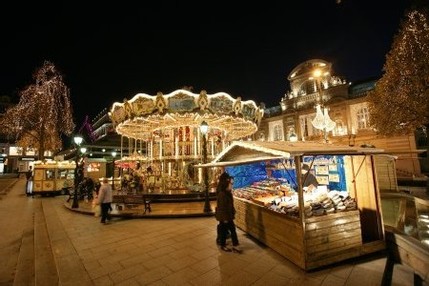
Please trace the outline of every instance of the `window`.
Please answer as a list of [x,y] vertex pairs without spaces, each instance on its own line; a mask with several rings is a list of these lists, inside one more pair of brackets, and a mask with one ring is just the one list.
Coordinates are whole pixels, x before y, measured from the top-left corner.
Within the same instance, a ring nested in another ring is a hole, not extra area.
[[336,126],[334,130],[333,131],[333,135],[338,136],[346,135],[347,133],[347,127],[344,125],[342,120],[336,120]]
[[369,128],[369,114],[368,109],[367,107],[363,107],[359,109],[356,115],[357,117],[358,129],[364,129]]
[[61,179],[65,179],[66,177],[67,170],[63,169],[58,169],[58,178]]
[[280,141],[284,140],[283,121],[281,120],[276,120],[278,121],[269,122],[269,140],[276,141]]
[[45,172],[45,179],[54,179],[55,177],[55,170],[53,169],[46,169]]
[[283,140],[283,136],[282,127],[281,125],[275,125],[274,128],[274,141],[279,141]]

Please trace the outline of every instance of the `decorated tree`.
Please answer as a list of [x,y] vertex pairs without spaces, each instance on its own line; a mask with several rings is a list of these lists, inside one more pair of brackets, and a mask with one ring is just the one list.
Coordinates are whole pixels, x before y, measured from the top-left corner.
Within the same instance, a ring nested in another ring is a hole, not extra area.
[[386,57],[386,61],[383,68],[384,74],[381,79],[377,82],[375,89],[368,95],[370,118],[372,126],[382,135],[408,134],[420,128],[426,130],[425,125],[429,124],[429,15],[427,7],[422,6],[412,9],[406,14],[406,18],[402,21],[399,32],[394,38],[391,49]]
[[0,119],[0,124],[2,128],[1,132],[5,134],[10,138],[16,140],[16,144],[26,150],[30,148],[35,148],[38,152],[39,160],[44,160],[45,149],[54,152],[62,149],[62,143],[61,134],[68,135],[72,133],[75,126],[72,115],[72,108],[69,96],[69,90],[63,81],[63,77],[51,62],[45,61],[43,65],[33,75],[34,83],[21,90],[19,94],[20,100],[18,104],[8,109]]

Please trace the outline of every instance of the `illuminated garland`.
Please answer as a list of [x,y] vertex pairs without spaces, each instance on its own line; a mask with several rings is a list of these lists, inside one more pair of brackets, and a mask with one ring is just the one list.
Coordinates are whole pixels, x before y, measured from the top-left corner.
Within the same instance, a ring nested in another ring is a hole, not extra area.
[[16,140],[16,144],[25,150],[29,148],[37,148],[39,151],[39,159],[43,159],[45,150],[56,151],[62,149],[62,143],[61,134],[69,135],[73,132],[75,125],[73,120],[69,89],[65,84],[62,76],[51,62],[45,61],[42,67],[37,70],[33,75],[34,83],[21,90],[19,94],[20,100],[17,105],[7,110],[0,120],[2,131],[8,138]]

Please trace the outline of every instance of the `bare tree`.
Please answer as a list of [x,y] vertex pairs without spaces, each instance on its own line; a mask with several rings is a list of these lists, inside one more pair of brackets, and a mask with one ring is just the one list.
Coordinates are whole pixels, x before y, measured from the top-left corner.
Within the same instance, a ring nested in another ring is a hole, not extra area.
[[421,6],[409,11],[401,25],[399,32],[395,37],[390,51],[387,55],[385,64],[383,69],[384,73],[383,77],[378,81],[375,88],[368,96],[371,125],[382,135],[408,134],[424,126],[429,123],[429,15],[427,7]]
[[44,154],[46,149],[54,152],[62,149],[62,143],[61,134],[69,135],[73,132],[75,125],[73,121],[72,110],[68,88],[63,81],[63,78],[53,63],[46,61],[33,75],[34,82],[19,92],[20,99],[19,103],[6,111],[4,115],[0,118],[0,124],[2,127],[2,133],[15,140],[17,144],[25,150],[29,148],[37,148],[39,160],[44,160]]

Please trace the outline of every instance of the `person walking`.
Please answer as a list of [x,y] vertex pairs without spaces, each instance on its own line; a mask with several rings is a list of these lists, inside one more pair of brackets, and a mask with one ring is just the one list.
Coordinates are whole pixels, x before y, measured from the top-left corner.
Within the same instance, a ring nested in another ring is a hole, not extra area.
[[25,191],[27,196],[31,196],[32,195],[33,179],[33,173],[32,166],[29,166],[29,168],[26,173],[26,187]]
[[[232,193],[233,179],[227,172],[223,172],[220,177],[217,188],[217,204],[215,212],[215,216],[220,225],[219,242],[221,250],[228,252],[232,251],[238,253],[242,252],[238,247],[239,243],[236,231],[236,227],[234,222],[235,216],[235,211],[233,197]],[[232,249],[226,246],[226,239],[229,231],[233,245]]]
[[98,198],[98,202],[101,206],[101,223],[105,224],[107,219],[109,222],[111,218],[109,212],[111,208],[112,199],[113,195],[112,192],[112,188],[107,178],[103,178],[102,183],[99,190]]

